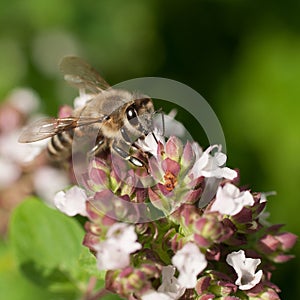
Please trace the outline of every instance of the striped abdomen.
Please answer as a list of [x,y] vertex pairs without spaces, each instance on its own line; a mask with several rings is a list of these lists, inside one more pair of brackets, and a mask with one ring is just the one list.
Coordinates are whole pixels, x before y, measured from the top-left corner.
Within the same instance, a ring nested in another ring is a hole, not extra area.
[[63,131],[59,133],[52,137],[48,144],[48,153],[51,159],[55,161],[63,161],[69,159],[71,155],[73,138],[74,131],[72,130],[66,130],[68,131]]

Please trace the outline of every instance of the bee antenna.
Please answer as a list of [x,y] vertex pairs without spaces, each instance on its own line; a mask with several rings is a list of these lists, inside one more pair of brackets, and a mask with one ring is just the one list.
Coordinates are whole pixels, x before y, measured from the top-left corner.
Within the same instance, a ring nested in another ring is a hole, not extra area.
[[166,134],[165,133],[165,120],[163,111],[161,112],[162,120],[162,135]]
[[158,141],[153,131],[151,132],[154,139],[157,144],[158,144]]
[[154,115],[158,113],[162,112],[162,108],[159,108],[159,109],[153,112],[152,114]]
[[[154,115],[158,113],[161,113],[162,119],[162,135],[166,134],[165,133],[165,126],[164,113],[162,109],[163,108],[159,108],[159,109],[153,112],[152,114]],[[152,135],[158,145],[158,141],[153,131],[152,130]]]

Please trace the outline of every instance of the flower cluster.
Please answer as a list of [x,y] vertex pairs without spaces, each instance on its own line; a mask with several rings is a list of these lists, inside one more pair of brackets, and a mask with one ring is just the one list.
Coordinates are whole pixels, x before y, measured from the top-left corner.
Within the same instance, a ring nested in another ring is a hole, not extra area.
[[1,103],[0,108],[0,211],[0,235],[5,235],[7,231],[8,221],[11,213],[15,206],[19,204],[27,196],[33,194],[37,194],[49,204],[53,203],[53,198],[56,192],[65,187],[69,182],[65,172],[50,165],[47,160],[44,150],[48,141],[44,140],[26,144],[18,143],[18,139],[23,128],[23,126],[40,116],[36,115],[40,104],[40,100],[36,93],[32,90],[27,88],[18,88],[11,91]]
[[[280,225],[266,225],[263,215],[267,201],[266,195],[241,189],[237,186],[238,176],[237,172],[224,166],[226,159],[219,146],[212,146],[204,151],[195,143],[187,143],[183,145],[177,137],[172,136],[165,142],[163,138],[158,138],[159,142],[154,145],[150,135],[142,142],[149,155],[148,163],[145,168],[135,168],[126,161],[110,153],[100,158],[95,158],[90,161],[88,171],[83,175],[82,185],[57,194],[55,201],[58,208],[69,215],[79,214],[86,216],[88,220],[85,225],[86,232],[84,243],[96,255],[98,270],[106,270],[106,289],[128,299],[202,299],[224,299],[228,300],[243,299],[278,299],[279,288],[271,282],[271,274],[275,263],[288,261],[292,256],[286,253],[292,248],[296,241],[296,236],[290,233],[280,231]],[[205,190],[211,189],[210,180],[218,183],[215,191],[210,191],[213,196],[210,200],[203,199]]]

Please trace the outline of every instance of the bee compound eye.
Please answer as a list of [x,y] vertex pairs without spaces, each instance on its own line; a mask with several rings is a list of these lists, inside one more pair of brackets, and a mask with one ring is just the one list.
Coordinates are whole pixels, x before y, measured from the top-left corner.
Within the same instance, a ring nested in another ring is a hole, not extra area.
[[138,120],[136,111],[133,107],[129,107],[128,109],[127,107],[126,114],[127,118],[131,125],[136,125],[138,124]]

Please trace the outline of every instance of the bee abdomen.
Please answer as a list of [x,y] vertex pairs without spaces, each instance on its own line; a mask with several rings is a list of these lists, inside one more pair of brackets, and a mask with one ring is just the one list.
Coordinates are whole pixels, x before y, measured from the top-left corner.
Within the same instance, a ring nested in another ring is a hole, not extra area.
[[64,131],[59,133],[52,137],[48,144],[48,153],[52,160],[59,161],[60,161],[68,159],[71,155],[72,146],[73,138],[73,130],[68,130],[70,131]]

